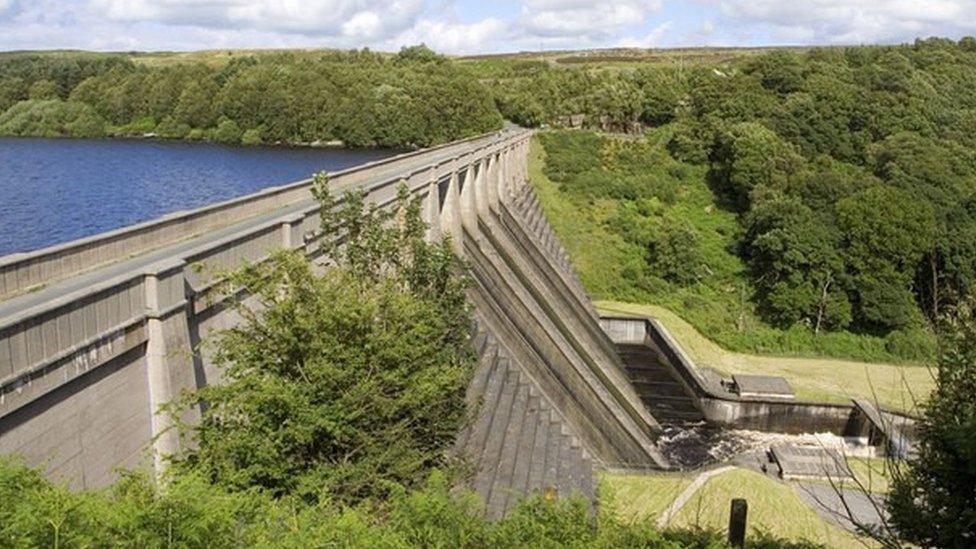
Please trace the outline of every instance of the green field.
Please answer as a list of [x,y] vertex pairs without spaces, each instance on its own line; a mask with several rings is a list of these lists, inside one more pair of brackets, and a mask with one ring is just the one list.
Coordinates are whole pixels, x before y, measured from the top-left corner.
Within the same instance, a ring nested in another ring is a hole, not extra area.
[[[733,469],[708,479],[676,513],[668,526],[709,528],[723,531],[727,528],[730,503],[733,498],[746,498],[749,505],[748,526],[751,537],[762,532],[797,541],[806,540],[833,548],[862,547],[869,541],[859,538],[824,520],[817,512],[802,501],[791,486],[746,469]],[[603,476],[601,487],[608,493],[605,497],[606,510],[626,521],[656,520],[668,506],[693,480],[694,476],[608,474]]]

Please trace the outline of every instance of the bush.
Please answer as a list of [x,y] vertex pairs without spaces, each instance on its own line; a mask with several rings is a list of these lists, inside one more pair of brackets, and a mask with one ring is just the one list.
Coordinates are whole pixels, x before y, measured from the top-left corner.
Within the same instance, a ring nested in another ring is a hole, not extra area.
[[235,144],[240,142],[242,134],[241,130],[237,123],[230,119],[226,118],[222,118],[218,124],[213,134],[214,141],[226,144]]
[[259,129],[250,129],[245,131],[244,131],[241,137],[241,144],[250,146],[259,145],[262,143],[261,132]]
[[142,136],[148,134],[154,133],[157,126],[156,120],[152,117],[144,117],[114,128],[112,132],[114,135],[125,136]]
[[541,140],[547,155],[545,172],[548,177],[557,182],[566,182],[572,177],[597,168],[601,165],[601,150],[603,138],[594,132],[571,131],[561,131],[557,132],[549,132],[541,134]]
[[348,503],[388,496],[391,485],[412,486],[425,478],[431,468],[443,462],[445,451],[466,418],[464,395],[474,368],[468,345],[472,323],[465,295],[466,278],[458,272],[449,243],[427,245],[419,201],[409,198],[403,186],[394,212],[365,207],[362,193],[347,195],[338,214],[320,176],[315,193],[322,201],[323,233],[332,236],[343,226],[348,234],[341,249],[326,243],[324,252],[338,264],[321,276],[314,274],[311,261],[299,252],[284,252],[229,276],[229,286],[250,296],[247,302],[234,304],[243,319],[240,325],[216,336],[214,361],[223,371],[222,383],[203,388],[182,402],[190,407],[207,404],[200,424],[184,429],[200,448],[179,459],[178,465],[234,490],[260,489],[276,496],[296,496],[312,504],[324,497]]
[[925,361],[931,361],[933,357],[937,356],[938,346],[937,336],[929,330],[922,328],[908,328],[890,332],[885,339],[885,350],[891,354],[908,360]]
[[55,137],[100,137],[106,135],[106,123],[91,107],[81,103],[52,100],[29,100],[17,103],[0,116],[0,135]]
[[191,129],[189,125],[178,121],[175,117],[165,117],[162,121],[156,128],[155,133],[160,137],[170,139],[181,139],[185,137],[189,134]]
[[[650,522],[624,523],[612,516],[593,517],[585,500],[553,500],[537,495],[520,504],[508,518],[492,523],[483,518],[481,505],[472,493],[453,491],[445,475],[435,470],[418,490],[393,489],[381,513],[327,503],[309,506],[286,500],[277,501],[255,492],[231,492],[193,475],[172,477],[164,490],[158,490],[145,475],[127,473],[110,491],[77,494],[48,481],[39,473],[0,456],[0,496],[6,504],[0,507],[0,536],[4,546],[19,547],[340,547],[455,548],[586,547],[601,548],[634,547],[719,549],[726,546],[720,532],[696,529],[657,530]],[[754,541],[756,548],[816,547],[812,544],[788,542],[760,534]]]

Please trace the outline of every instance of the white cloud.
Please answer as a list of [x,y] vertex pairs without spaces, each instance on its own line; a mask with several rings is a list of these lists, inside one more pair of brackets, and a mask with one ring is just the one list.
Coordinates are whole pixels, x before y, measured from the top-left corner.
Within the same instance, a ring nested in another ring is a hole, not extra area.
[[524,0],[519,25],[523,33],[532,37],[597,42],[611,40],[618,37],[627,29],[643,26],[650,14],[659,10],[662,6],[661,0],[623,0],[612,2],[593,2],[585,0]]
[[92,0],[93,7],[106,15],[110,20],[121,22],[151,22],[212,28],[252,29],[290,34],[304,34],[328,37],[347,37],[357,39],[374,39],[389,36],[412,26],[424,8],[424,0],[396,0],[381,2],[370,0]]
[[621,47],[642,48],[659,47],[667,36],[671,33],[673,26],[673,22],[668,21],[659,25],[642,37],[638,38],[625,38],[615,45]]
[[393,40],[391,46],[395,47],[410,44],[424,43],[436,51],[448,52],[458,54],[480,53],[488,50],[499,43],[504,43],[509,36],[509,29],[505,22],[498,18],[490,17],[473,23],[461,23],[454,20],[445,20],[423,19],[410,29],[402,33]]
[[976,0],[812,0],[804,2],[781,0],[724,0],[719,3],[722,14],[735,24],[746,27],[761,25],[770,25],[779,39],[791,39],[799,43],[862,43],[908,41],[918,36],[939,35],[955,35],[976,30]]
[[60,48],[174,50],[246,47],[368,47],[392,50],[421,41],[445,53],[472,53],[559,48],[564,49],[622,46],[888,43],[909,41],[919,36],[939,35],[957,38],[965,34],[976,34],[976,0],[624,0],[597,3],[591,0],[519,0],[487,4],[482,0],[0,0],[0,49]]

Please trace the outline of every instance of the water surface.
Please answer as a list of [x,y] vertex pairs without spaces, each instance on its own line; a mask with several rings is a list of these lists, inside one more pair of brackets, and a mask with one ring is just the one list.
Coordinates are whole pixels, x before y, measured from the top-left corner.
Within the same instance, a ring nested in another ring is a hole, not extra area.
[[33,250],[153,219],[174,211],[190,209],[255,192],[261,189],[303,179],[320,170],[336,171],[392,155],[396,151],[262,147],[232,147],[212,144],[137,140],[81,140],[0,138],[0,255]]

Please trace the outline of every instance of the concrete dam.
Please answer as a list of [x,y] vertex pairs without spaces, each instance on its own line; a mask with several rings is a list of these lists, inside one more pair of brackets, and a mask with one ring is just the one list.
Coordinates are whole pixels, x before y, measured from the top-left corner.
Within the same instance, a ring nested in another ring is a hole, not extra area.
[[[471,460],[471,486],[485,499],[489,516],[500,517],[526,493],[543,490],[595,498],[595,473],[602,469],[665,469],[672,466],[657,441],[666,424],[703,422],[720,426],[784,432],[822,430],[850,436],[865,436],[880,445],[901,444],[887,414],[864,402],[845,405],[796,402],[777,389],[776,380],[725,380],[693,365],[659,322],[641,318],[600,318],[544,215],[528,181],[529,131],[509,130],[401,155],[330,175],[334,191],[363,188],[370,203],[391,205],[401,181],[421,200],[431,240],[450,234],[456,251],[471,267],[473,283],[468,295],[475,307],[477,370],[467,396],[475,417],[457,437],[455,451]],[[219,382],[219,374],[202,342],[214,331],[233,326],[238,319],[217,292],[216,270],[262,260],[274,249],[297,249],[322,262],[318,207],[310,195],[310,181],[303,181],[42,250],[0,258],[0,453],[15,453],[76,489],[100,488],[114,481],[119,468],[164,467],[164,456],[177,450],[179,442],[159,408],[184,390]]]

